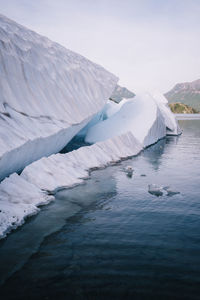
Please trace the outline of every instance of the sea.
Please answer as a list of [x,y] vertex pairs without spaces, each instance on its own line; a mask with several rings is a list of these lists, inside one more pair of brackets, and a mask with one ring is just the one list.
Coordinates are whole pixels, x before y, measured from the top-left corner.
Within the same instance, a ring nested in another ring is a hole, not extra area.
[[[182,130],[182,136],[168,136],[157,143],[146,149],[137,156],[101,170],[93,171],[90,178],[80,185],[71,189],[65,189],[57,193],[55,201],[46,206],[41,207],[41,211],[38,215],[28,218],[25,224],[0,241],[0,300],[13,299],[17,300],[32,299],[68,300],[85,299],[173,299],[187,300],[200,299],[200,120],[191,117],[186,119],[179,120],[179,124]],[[160,187],[168,187],[173,193],[164,193],[160,196],[149,193],[149,187],[152,183]],[[128,165],[133,168],[132,176],[128,175],[125,170]]]

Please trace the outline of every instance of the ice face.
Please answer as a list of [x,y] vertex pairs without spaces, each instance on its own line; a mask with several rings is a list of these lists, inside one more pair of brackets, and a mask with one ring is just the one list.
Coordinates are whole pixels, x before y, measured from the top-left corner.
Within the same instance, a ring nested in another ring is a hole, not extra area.
[[117,78],[100,66],[93,63],[85,58],[14,22],[1,15],[0,16],[0,107],[0,180],[6,176],[25,167],[33,161],[56,152],[60,150],[102,109],[115,87],[117,82]]

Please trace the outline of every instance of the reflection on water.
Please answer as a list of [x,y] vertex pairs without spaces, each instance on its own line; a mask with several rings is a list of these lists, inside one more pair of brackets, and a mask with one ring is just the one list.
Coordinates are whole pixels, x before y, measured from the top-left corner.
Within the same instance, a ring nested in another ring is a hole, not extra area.
[[143,155],[150,164],[152,164],[152,165],[155,170],[158,170],[160,163],[161,165],[162,160],[162,156],[165,150],[166,142],[166,138],[159,141],[159,142],[146,149],[143,154]]
[[[183,129],[183,135],[179,137],[168,137],[144,151],[138,156],[106,169],[93,172],[91,178],[83,185],[72,189],[60,191],[55,202],[48,206],[44,207],[39,215],[30,219],[28,223],[12,234],[0,244],[0,252],[1,278],[10,277],[1,287],[1,299],[180,299],[199,299],[200,289],[200,266],[199,262],[200,244],[200,152],[200,121],[194,121],[181,121],[180,124]],[[148,185],[154,183],[160,186],[170,186],[181,193],[170,197],[166,196],[156,197],[148,193]],[[132,178],[126,176],[124,170],[129,164],[134,170]],[[11,275],[14,269],[20,269],[15,274]]]

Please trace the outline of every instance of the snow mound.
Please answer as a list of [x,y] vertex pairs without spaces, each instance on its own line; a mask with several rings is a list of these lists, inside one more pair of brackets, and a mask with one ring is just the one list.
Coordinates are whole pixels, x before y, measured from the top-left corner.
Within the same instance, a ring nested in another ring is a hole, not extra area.
[[85,126],[104,106],[115,87],[117,82],[117,78],[100,66],[46,38],[0,15],[0,134],[0,180],[13,172],[18,171],[33,161],[61,150],[73,136]]

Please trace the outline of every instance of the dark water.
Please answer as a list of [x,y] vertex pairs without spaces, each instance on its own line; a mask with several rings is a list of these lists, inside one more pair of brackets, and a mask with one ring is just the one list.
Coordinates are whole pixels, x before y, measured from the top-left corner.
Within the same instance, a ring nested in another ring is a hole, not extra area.
[[[179,137],[169,137],[150,147],[137,157],[106,169],[93,172],[90,180],[84,185],[72,189],[59,192],[55,202],[43,208],[39,215],[30,219],[27,223],[0,243],[0,299],[141,299],[200,299],[200,120],[179,121],[184,133]],[[151,182],[160,185],[168,185],[181,193],[171,197],[167,196],[157,197],[148,193],[148,186]],[[135,171],[131,179],[125,175],[124,167],[128,165],[132,165]]]
[[84,137],[75,136],[60,152],[60,153],[64,154],[62,153],[67,153],[73,151],[73,150],[77,150],[78,148],[91,145],[92,144],[87,143],[84,141]]

